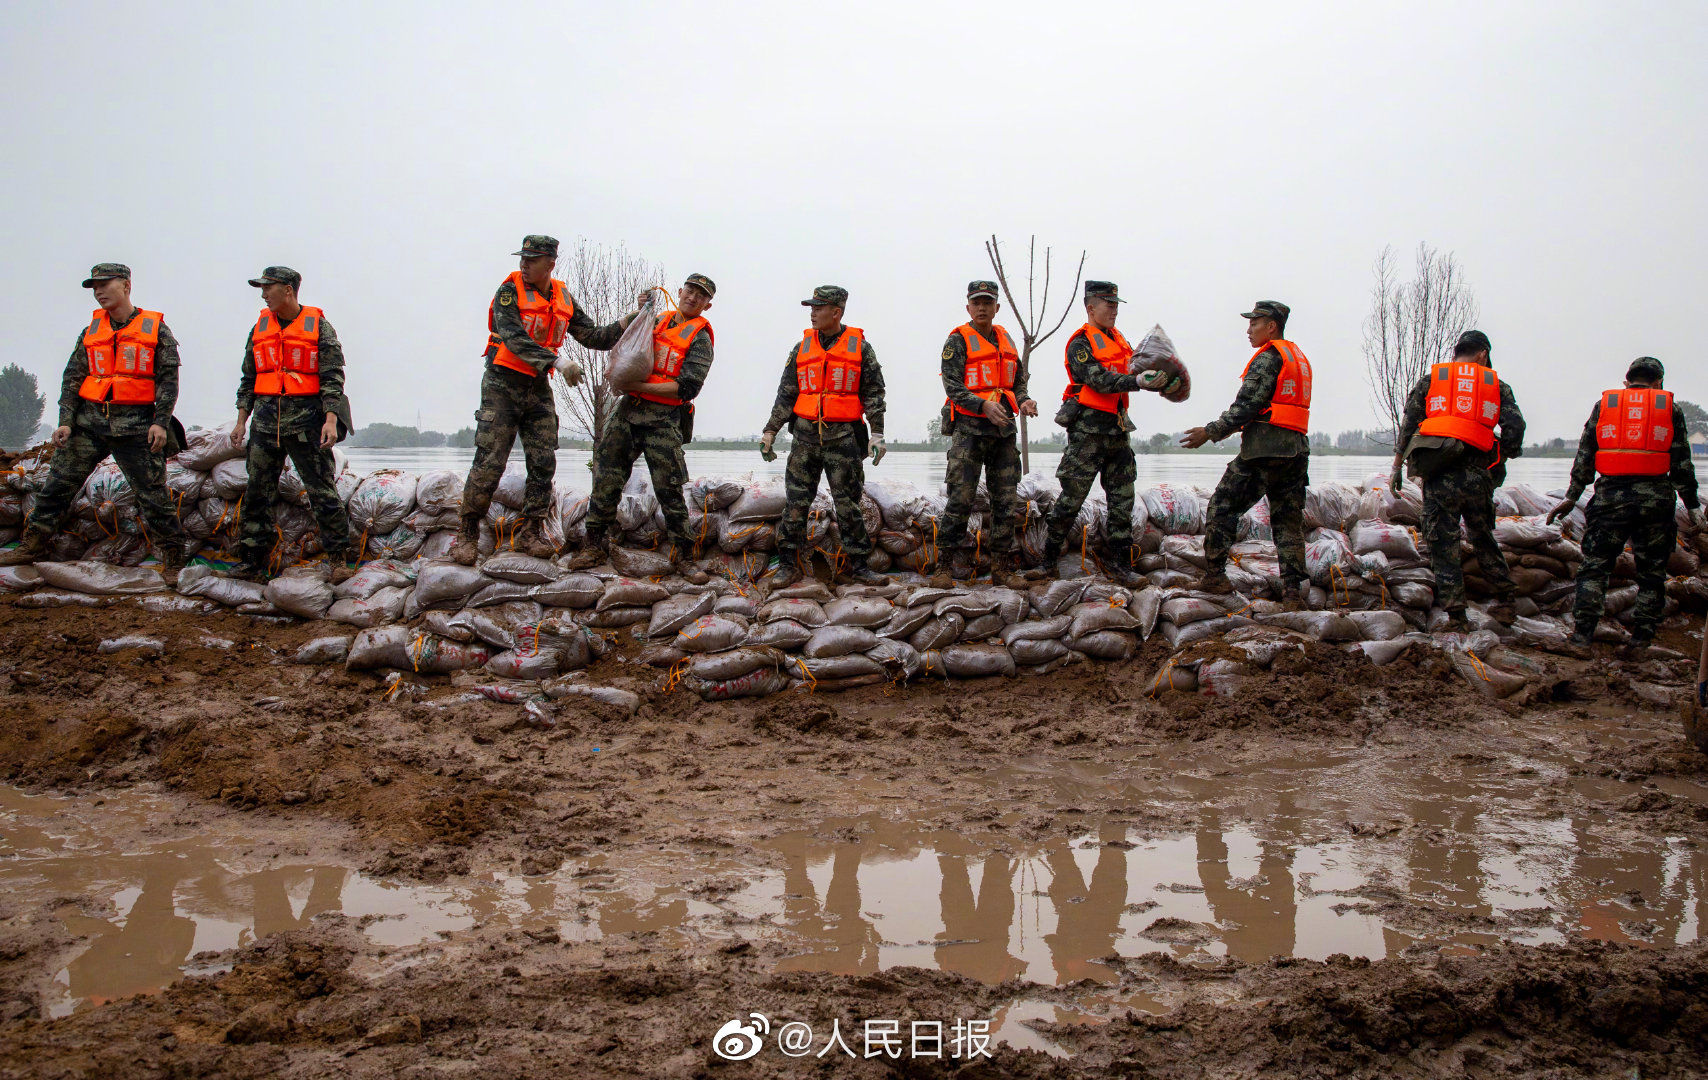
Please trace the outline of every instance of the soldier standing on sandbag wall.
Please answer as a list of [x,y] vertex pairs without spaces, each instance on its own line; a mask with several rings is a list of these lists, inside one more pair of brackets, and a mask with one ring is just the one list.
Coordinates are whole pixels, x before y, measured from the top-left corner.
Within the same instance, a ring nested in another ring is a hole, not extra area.
[[278,538],[273,517],[280,476],[287,458],[294,464],[309,499],[334,585],[352,576],[350,545],[348,515],[335,483],[336,466],[332,448],[354,428],[344,392],[344,357],[339,339],[319,308],[303,306],[298,299],[302,275],[287,266],[269,266],[248,284],[260,289],[264,307],[247,336],[237,397],[237,416],[231,436],[233,446],[243,446],[251,417],[255,428],[248,435],[246,463],[248,481],[241,509],[238,546],[239,564],[229,575],[252,581],[266,581]]
[[832,495],[846,565],[836,577],[839,582],[880,586],[890,580],[866,567],[871,548],[861,509],[864,480],[863,461],[869,447],[874,466],[886,455],[883,434],[885,395],[882,371],[862,329],[842,325],[848,290],[835,286],[819,286],[803,305],[809,307],[812,326],[789,352],[771,415],[762,434],[762,455],[774,461],[773,440],[786,421],[791,424],[792,443],[785,476],[786,504],[778,535],[778,565],[769,582],[773,590],[790,586],[804,577],[802,550],[807,541],[807,518],[822,472]]
[[1685,419],[1672,395],[1663,389],[1664,367],[1658,359],[1639,356],[1628,368],[1623,389],[1605,391],[1584,427],[1565,498],[1548,514],[1549,525],[1571,512],[1592,480],[1596,489],[1587,510],[1574,610],[1575,629],[1565,651],[1588,660],[1595,630],[1604,612],[1607,581],[1627,542],[1631,543],[1639,592],[1634,611],[1634,628],[1628,654],[1633,660],[1643,658],[1665,611],[1665,584],[1668,561],[1677,538],[1676,496],[1689,511],[1690,534],[1700,533],[1705,527]]
[[476,414],[476,451],[462,495],[460,537],[448,556],[463,565],[473,565],[478,557],[479,531],[518,434],[524,450],[527,477],[522,512],[527,523],[517,536],[517,549],[535,557],[550,558],[557,553],[542,529],[553,495],[559,420],[548,376],[555,370],[569,387],[579,384],[583,373],[576,362],[557,354],[567,334],[589,350],[609,351],[638,312],[600,328],[576,305],[563,282],[550,276],[556,262],[559,241],[546,235],[527,235],[519,252],[520,266],[499,287],[489,307],[489,334],[479,410]]
[[95,264],[82,287],[92,289],[99,308],[78,335],[63,375],[58,426],[51,436],[56,448],[48,479],[37,496],[18,548],[0,553],[0,567],[33,562],[47,555],[47,545],[89,476],[110,454],[134,491],[142,520],[160,553],[162,575],[173,585],[185,560],[184,539],[165,484],[165,459],[185,449],[183,429],[173,416],[178,389],[179,345],[159,312],[139,309],[131,301],[131,270],[119,262]]
[[591,503],[585,525],[587,544],[568,564],[570,571],[593,568],[609,557],[609,533],[626,482],[637,458],[644,455],[665,520],[676,572],[695,585],[706,584],[710,577],[691,563],[701,554],[689,528],[689,517],[682,489],[688,478],[683,448],[692,435],[693,400],[701,390],[713,361],[714,333],[703,312],[711,307],[717,286],[706,275],[690,273],[678,293],[678,310],[657,315],[653,338],[653,367],[644,387],[625,392],[593,451]]
[[[993,584],[1024,587],[1027,579],[1020,573],[1015,539],[1016,489],[1022,471],[1015,416],[1037,416],[1037,403],[1028,396],[1028,373],[1020,368],[1018,352],[1006,330],[993,322],[1000,308],[997,282],[979,279],[968,284],[966,309],[971,320],[950,332],[941,355],[941,377],[947,396],[943,409],[943,432],[952,436],[947,458],[948,501],[936,541],[936,551],[949,551],[947,573],[939,574],[932,584],[946,588],[954,580],[966,580],[975,574],[975,550],[967,530],[981,469],[985,475],[991,510],[988,526]],[[935,557],[921,569],[929,575],[938,569]]]
[[1066,540],[1094,480],[1100,477],[1108,501],[1104,562],[1110,578],[1126,586],[1143,585],[1143,578],[1133,571],[1131,552],[1136,460],[1129,436],[1135,427],[1127,414],[1128,394],[1141,390],[1164,390],[1173,378],[1162,371],[1128,373],[1134,350],[1115,326],[1121,299],[1113,282],[1086,280],[1083,296],[1088,322],[1066,342],[1065,360],[1068,382],[1055,421],[1069,433],[1056,475],[1063,488],[1047,519],[1047,539],[1039,566],[1047,577],[1055,577]]
[[1247,364],[1233,404],[1217,420],[1186,432],[1181,444],[1190,449],[1241,432],[1240,452],[1228,465],[1208,504],[1205,549],[1208,571],[1195,586],[1202,591],[1225,594],[1234,591],[1225,570],[1242,515],[1267,494],[1281,574],[1282,600],[1303,600],[1308,575],[1305,554],[1304,504],[1309,481],[1309,416],[1312,393],[1312,365],[1297,345],[1283,338],[1291,308],[1277,301],[1259,301],[1246,313],[1248,342],[1257,350]]
[[1402,461],[1422,483],[1424,537],[1430,547],[1436,605],[1447,611],[1452,629],[1468,629],[1459,528],[1462,518],[1482,575],[1495,589],[1497,602],[1489,613],[1502,623],[1512,623],[1515,589],[1504,557],[1494,537],[1496,517],[1492,494],[1505,480],[1506,460],[1522,455],[1525,421],[1508,386],[1489,365],[1491,342],[1480,330],[1467,330],[1458,338],[1451,361],[1438,362],[1415,383],[1407,398],[1390,485],[1396,494],[1402,486]]

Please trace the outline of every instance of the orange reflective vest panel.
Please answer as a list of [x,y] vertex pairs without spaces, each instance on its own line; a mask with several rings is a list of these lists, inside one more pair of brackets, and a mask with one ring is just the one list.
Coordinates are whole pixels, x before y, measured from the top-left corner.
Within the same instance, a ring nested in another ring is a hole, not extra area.
[[[1013,390],[1017,380],[1019,355],[1007,331],[1000,326],[994,326],[997,341],[993,346],[968,323],[955,329],[964,341],[966,353],[964,384],[968,391],[985,400],[1005,400],[1011,413],[1018,413],[1019,406]],[[962,408],[950,401],[953,411],[961,415],[974,416],[983,415]]]
[[[1103,330],[1088,322],[1082,329],[1094,359],[1115,374],[1129,374],[1129,366],[1134,350],[1117,329]],[[1064,356],[1064,364],[1068,373],[1068,384],[1064,391],[1063,400],[1076,399],[1080,404],[1114,414],[1128,406],[1128,393],[1108,394],[1075,382],[1070,364]],[[1070,352],[1072,338],[1067,345]]]
[[[660,384],[676,381],[681,372],[684,359],[696,335],[703,330],[710,340],[715,340],[708,320],[701,316],[674,326],[669,325],[677,313],[668,311],[658,317],[653,335],[653,367],[646,384]],[[638,390],[628,391],[632,396],[666,405],[677,405],[681,403],[679,397]]]
[[93,402],[109,401],[122,404],[153,404],[155,399],[154,362],[163,316],[158,312],[139,309],[127,325],[115,331],[105,310],[96,310],[82,339],[90,370],[78,389],[80,397]]
[[1674,435],[1672,395],[1664,390],[1627,389],[1608,390],[1603,394],[1597,422],[1597,451],[1594,464],[1599,473],[1610,476],[1665,476],[1671,469],[1671,451]]
[[806,330],[796,358],[798,393],[794,408],[795,415],[814,420],[845,422],[862,420],[863,406],[858,393],[862,369],[863,330],[845,325],[841,335],[828,351],[823,347],[815,330]]
[[[554,353],[562,346],[575,306],[562,281],[550,279],[550,294],[538,292],[524,282],[520,270],[510,273],[506,280],[515,288],[519,313],[523,326],[533,341]],[[496,333],[493,307],[489,304],[489,348],[495,348],[493,363],[532,376],[542,374],[534,366],[508,349]]]
[[317,395],[320,388],[318,372],[318,343],[323,315],[321,309],[303,306],[298,317],[287,326],[280,326],[278,318],[268,309],[263,308],[251,335],[256,374],[254,388],[255,395]]
[[1313,382],[1313,375],[1310,362],[1296,344],[1282,339],[1274,339],[1258,349],[1253,355],[1242,375],[1242,380],[1254,361],[1272,346],[1283,360],[1269,408],[1259,419],[1272,425],[1308,435]]
[[1437,363],[1433,366],[1426,404],[1426,417],[1419,426],[1418,433],[1423,435],[1456,438],[1484,452],[1493,448],[1500,409],[1500,381],[1494,369],[1475,363],[1454,361]]

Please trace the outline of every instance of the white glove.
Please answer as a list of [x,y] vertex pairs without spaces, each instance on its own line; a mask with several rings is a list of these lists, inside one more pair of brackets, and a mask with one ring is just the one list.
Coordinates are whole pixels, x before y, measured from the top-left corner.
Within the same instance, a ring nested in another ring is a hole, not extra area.
[[1161,392],[1167,389],[1173,377],[1169,372],[1153,369],[1140,373],[1138,377],[1138,383],[1141,390]]
[[874,465],[878,464],[888,451],[881,435],[872,438],[871,443],[871,458]]
[[553,368],[563,380],[566,386],[573,387],[579,384],[583,377],[583,370],[578,362],[568,357],[560,357],[553,363]]

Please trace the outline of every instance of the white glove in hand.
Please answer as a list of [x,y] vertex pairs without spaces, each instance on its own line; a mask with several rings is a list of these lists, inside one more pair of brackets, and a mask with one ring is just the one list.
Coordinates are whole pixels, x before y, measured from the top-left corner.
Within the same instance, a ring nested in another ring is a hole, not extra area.
[[873,438],[871,442],[871,452],[873,465],[877,465],[885,455],[887,451],[883,438],[880,436]]
[[568,357],[561,357],[553,363],[553,370],[557,371],[562,378],[566,386],[573,387],[579,384],[583,377],[583,370],[578,362]]
[[1141,373],[1138,377],[1139,386],[1143,390],[1161,392],[1167,390],[1174,377],[1168,372],[1153,369]]

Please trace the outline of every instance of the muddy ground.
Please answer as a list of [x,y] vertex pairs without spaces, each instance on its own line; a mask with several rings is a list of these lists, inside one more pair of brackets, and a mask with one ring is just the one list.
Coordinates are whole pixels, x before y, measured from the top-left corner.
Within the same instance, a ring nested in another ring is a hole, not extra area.
[[[378,676],[287,662],[325,624],[269,625],[232,614],[154,616],[134,606],[31,611],[0,600],[0,779],[26,792],[76,796],[86,810],[142,792],[160,809],[100,826],[117,850],[180,835],[242,837],[241,860],[336,863],[374,880],[460,888],[480,882],[554,883],[553,918],[480,917],[401,947],[373,934],[373,917],[309,912],[225,950],[173,952],[146,993],[54,1009],[55,980],[114,920],[114,896],[84,882],[0,892],[0,1076],[761,1076],[778,1075],[1159,1076],[1708,1076],[1708,953],[1697,937],[1708,880],[1698,848],[1708,837],[1708,761],[1681,738],[1676,708],[1694,674],[1692,662],[1540,659],[1549,671],[1523,704],[1486,699],[1435,654],[1410,655],[1385,669],[1319,646],[1231,701],[1143,692],[1166,652],[1155,642],[1130,663],[1070,668],[1045,677],[705,704],[686,692],[651,689],[639,715],[563,702],[557,729],[535,729],[516,705],[434,706],[450,681],[424,677],[425,700],[391,694]],[[1010,1013],[1007,1038],[973,1061],[787,1056],[771,1044],[749,1061],[727,1063],[712,1050],[715,1031],[749,1011],[851,1034],[871,1018],[949,1022]],[[952,911],[950,863],[1035,855],[1054,869],[1051,884],[1013,893],[1049,903],[1057,921],[1046,955],[949,926],[911,950],[881,916],[903,921],[909,905]],[[1260,822],[1256,873],[1169,887],[1222,905],[1200,916],[1100,884],[1102,873],[1196,835],[1197,864],[1239,822]],[[1571,823],[1558,848],[1573,867],[1518,908],[1491,901],[1498,860],[1458,867],[1458,843],[1513,824]],[[1407,871],[1338,888],[1271,861],[1270,841],[1305,851],[1386,851]],[[870,876],[847,878],[868,896],[835,900],[842,860],[866,849],[934,861],[933,895],[899,896]],[[614,921],[599,890],[636,867],[679,908]],[[135,631],[167,637],[168,655],[97,654],[100,641]],[[615,658],[591,673],[598,680],[656,688],[661,674]],[[776,873],[780,916],[742,899],[758,873]],[[812,919],[790,907],[817,895],[789,846],[831,877]],[[1321,920],[1370,929],[1371,941],[1341,949]],[[1070,940],[1069,911],[1109,917]],[[1673,628],[1661,643],[1693,656],[1699,640]],[[1115,920],[1140,927],[1154,951],[1135,951]]]

